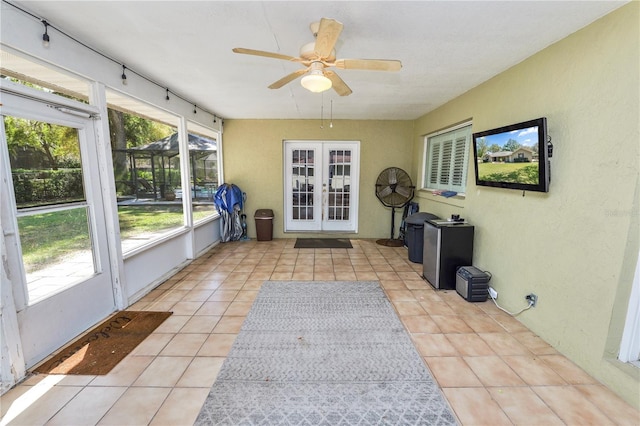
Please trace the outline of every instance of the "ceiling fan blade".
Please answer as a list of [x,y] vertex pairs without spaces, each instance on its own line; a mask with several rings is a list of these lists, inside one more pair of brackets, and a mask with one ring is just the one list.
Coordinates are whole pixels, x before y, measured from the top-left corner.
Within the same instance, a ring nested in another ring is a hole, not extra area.
[[284,77],[268,86],[268,88],[273,89],[277,89],[294,80],[300,76],[308,71],[308,69],[300,69]]
[[329,70],[325,70],[325,76],[331,80],[333,89],[341,96],[346,96],[351,95],[352,91],[347,85],[340,77],[339,75],[334,72]]
[[323,18],[320,21],[314,49],[319,58],[326,58],[330,56],[335,45],[343,28],[343,24],[333,19]]
[[301,62],[301,59],[287,55],[276,53],[257,50],[242,48],[232,48],[233,52],[243,54],[267,57],[297,62]]
[[401,61],[397,60],[360,59],[339,59],[335,61],[334,66],[340,69],[356,69],[361,70],[384,71],[399,71],[402,67]]

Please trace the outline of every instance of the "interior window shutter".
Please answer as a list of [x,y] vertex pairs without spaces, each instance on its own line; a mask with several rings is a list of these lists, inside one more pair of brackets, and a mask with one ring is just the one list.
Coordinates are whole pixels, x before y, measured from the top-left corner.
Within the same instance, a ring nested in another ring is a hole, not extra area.
[[435,187],[438,183],[438,176],[440,156],[440,143],[434,143],[430,145],[429,166],[428,187]]
[[430,137],[426,141],[427,145],[427,154],[425,159],[426,169],[424,180],[424,187],[429,189],[440,190],[455,191],[459,193],[464,193],[466,189],[467,172],[471,137],[471,125]]
[[439,184],[445,189],[447,189],[450,182],[450,176],[452,163],[453,143],[453,139],[449,139],[442,142],[442,156],[441,163],[439,180]]
[[452,186],[459,188],[464,187],[466,175],[466,164],[465,160],[466,154],[467,140],[464,136],[462,137],[458,137],[455,141],[455,147],[453,156],[452,173]]

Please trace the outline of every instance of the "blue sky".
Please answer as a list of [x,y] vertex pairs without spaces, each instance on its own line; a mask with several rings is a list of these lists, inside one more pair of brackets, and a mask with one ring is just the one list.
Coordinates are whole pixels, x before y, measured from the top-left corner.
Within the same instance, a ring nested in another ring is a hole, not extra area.
[[485,140],[488,147],[494,144],[498,144],[501,148],[509,139],[514,139],[521,145],[531,147],[538,143],[538,126],[517,130],[510,132],[506,132],[498,134],[485,136]]

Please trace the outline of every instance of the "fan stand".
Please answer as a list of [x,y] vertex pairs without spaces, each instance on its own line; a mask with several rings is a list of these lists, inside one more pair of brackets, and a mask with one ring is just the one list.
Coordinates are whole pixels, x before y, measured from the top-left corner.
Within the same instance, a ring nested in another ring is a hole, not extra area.
[[404,245],[404,241],[400,239],[394,239],[395,215],[395,207],[392,207],[391,222],[391,235],[389,239],[380,239],[376,241],[377,244],[389,247],[401,247]]

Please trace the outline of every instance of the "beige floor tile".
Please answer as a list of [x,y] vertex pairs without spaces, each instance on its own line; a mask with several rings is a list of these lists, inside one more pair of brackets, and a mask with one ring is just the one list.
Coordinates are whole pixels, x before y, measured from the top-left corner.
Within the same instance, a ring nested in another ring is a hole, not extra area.
[[500,406],[510,419],[516,425],[530,425],[534,426],[541,425],[547,426],[564,425],[564,423],[532,390],[528,387],[504,387],[500,388],[487,388],[492,397]]
[[402,316],[401,319],[407,329],[411,333],[433,333],[437,334],[441,332],[437,325],[429,316],[425,314],[426,315],[406,316]]
[[386,291],[399,290],[408,290],[408,289],[402,280],[380,280],[380,284],[382,288]]
[[504,425],[512,425],[512,423],[497,403],[493,400],[488,392],[485,388],[444,388],[443,391],[450,404],[463,425],[493,426]]
[[301,281],[312,281],[314,278],[314,273],[305,271],[303,272],[294,272],[292,276],[293,281],[294,280]]
[[67,426],[72,425],[76,426],[85,425],[95,425],[121,396],[128,389],[125,387],[85,387],[46,424],[49,426]]
[[600,425],[602,426],[614,424],[603,412],[594,405],[579,391],[571,386],[544,386],[531,388],[566,424],[581,425]]
[[477,377],[461,357],[426,357],[425,359],[432,373],[441,387],[478,387],[483,385]]
[[238,301],[233,301],[225,312],[225,316],[246,316],[250,310],[254,302]]
[[103,425],[123,426],[124,425],[132,426],[141,425],[148,425],[172,389],[170,388],[139,387],[141,388],[129,388],[112,407],[101,420],[98,424]]
[[209,392],[209,389],[197,388],[174,388],[164,402],[151,422],[150,425],[190,425],[194,423]]
[[444,333],[450,334],[461,333],[473,333],[473,330],[464,322],[462,318],[456,315],[431,315],[431,317],[438,326],[442,331]]
[[219,289],[212,293],[212,294],[207,300],[208,302],[225,301],[230,302],[234,300],[239,292],[239,290],[225,290]]
[[[20,416],[20,423],[43,424],[55,414],[51,424],[95,424],[100,415],[104,424],[192,424],[232,345],[248,311],[263,283],[268,279],[378,281],[392,302],[414,343],[463,425],[525,424],[546,425],[557,424],[559,418],[570,424],[598,423],[640,424],[638,411],[593,379],[515,319],[496,308],[492,301],[469,303],[452,290],[435,290],[422,276],[422,265],[408,261],[406,249],[384,247],[371,240],[352,240],[355,248],[348,250],[299,250],[293,248],[295,238],[267,241],[220,244],[137,302],[134,309],[174,311],[173,315],[106,376],[33,376],[0,398],[3,419],[14,416],[23,396],[39,389],[48,389]],[[90,413],[76,407],[91,407]]]
[[413,340],[415,345],[422,357],[447,356],[458,356],[460,355],[453,345],[447,340],[444,334],[412,334],[411,337]]
[[159,354],[169,341],[173,338],[174,334],[166,333],[152,333],[130,353],[130,355],[137,356],[154,356]]
[[130,355],[126,357],[111,370],[108,374],[97,376],[90,382],[89,386],[100,386],[111,387],[130,386],[151,363],[155,358],[152,356],[134,356]]
[[223,363],[225,358],[221,357],[195,357],[182,376],[176,385],[176,387],[203,387],[208,389],[213,385]]
[[355,272],[351,271],[352,272],[336,271],[335,274],[335,279],[338,281],[356,281],[357,279]]
[[513,332],[512,335],[515,338],[526,347],[533,353],[537,355],[557,355],[558,353],[555,349],[539,337],[529,330],[525,332]]
[[357,280],[362,281],[374,280],[378,280],[378,277],[375,272],[365,271],[356,271],[356,274]]
[[225,312],[229,306],[231,302],[229,301],[214,301],[212,302],[204,302],[200,308],[195,314],[196,315],[218,316],[222,316]]
[[206,341],[203,345],[198,354],[198,356],[221,357],[226,357],[237,335],[235,334],[212,334]]
[[159,355],[162,356],[183,356],[192,357],[196,355],[209,334],[199,333],[183,333],[175,335],[171,341],[166,345]]
[[191,317],[192,316],[186,315],[171,315],[161,324],[153,332],[160,333],[176,333],[180,331],[180,330]]
[[188,318],[190,318],[180,331],[182,333],[211,333],[214,328],[219,321],[222,317],[221,316],[207,315],[196,315],[194,316]]
[[461,315],[464,321],[477,333],[503,333],[505,332],[504,328],[491,317],[483,314],[484,315]]
[[455,313],[451,307],[443,301],[437,300],[425,300],[420,302],[421,305],[424,309],[429,315],[455,315]]
[[615,422],[621,425],[640,425],[640,412],[632,407],[603,385],[578,385],[574,387],[580,392],[592,403],[596,406]]
[[485,386],[489,387],[498,386],[521,386],[525,385],[524,381],[498,356],[480,356],[476,357],[464,357],[464,359]]
[[151,364],[147,367],[133,384],[134,387],[171,387],[175,385],[191,362],[194,357],[182,356],[160,356],[155,358]]
[[174,315],[192,315],[201,308],[204,302],[188,302],[182,301],[176,303],[171,309]]
[[419,315],[424,315],[426,312],[418,302],[411,302],[400,301],[396,302],[392,302],[399,316],[403,316],[408,315],[408,316]]
[[501,332],[497,333],[478,333],[479,336],[491,347],[493,351],[500,355],[530,355],[531,353],[527,348],[506,332]]
[[525,326],[520,322],[516,319],[510,316],[504,315],[496,315],[491,317],[498,323],[509,333],[520,333],[529,331],[526,326]]
[[543,360],[548,365],[559,375],[570,384],[596,384],[598,382],[571,361],[562,355],[541,355],[539,358]]
[[22,394],[20,398],[13,402],[7,413],[2,420],[2,424],[21,425],[41,425],[46,423],[50,419],[82,390],[82,387],[64,386],[54,386],[49,389],[48,382],[56,382],[60,377],[51,379],[46,378],[36,385],[32,387]]
[[482,356],[495,355],[495,353],[476,333],[469,333],[465,334],[462,333],[458,334],[447,334],[446,337],[462,356]]
[[393,302],[402,301],[410,301],[415,302],[416,300],[412,292],[408,290],[386,290],[387,297]]
[[314,280],[321,281],[328,281],[335,280],[335,273],[333,272],[315,272],[314,270]]
[[212,333],[225,334],[237,334],[240,330],[245,318],[244,316],[224,316],[218,323],[214,329]]
[[178,290],[172,289],[165,292],[159,297],[155,300],[162,301],[172,301],[177,302],[183,300],[183,299],[189,292],[189,290]]
[[522,356],[503,356],[502,359],[506,363],[530,386],[551,386],[566,385],[567,383],[547,365],[540,359],[533,355],[524,355]]

